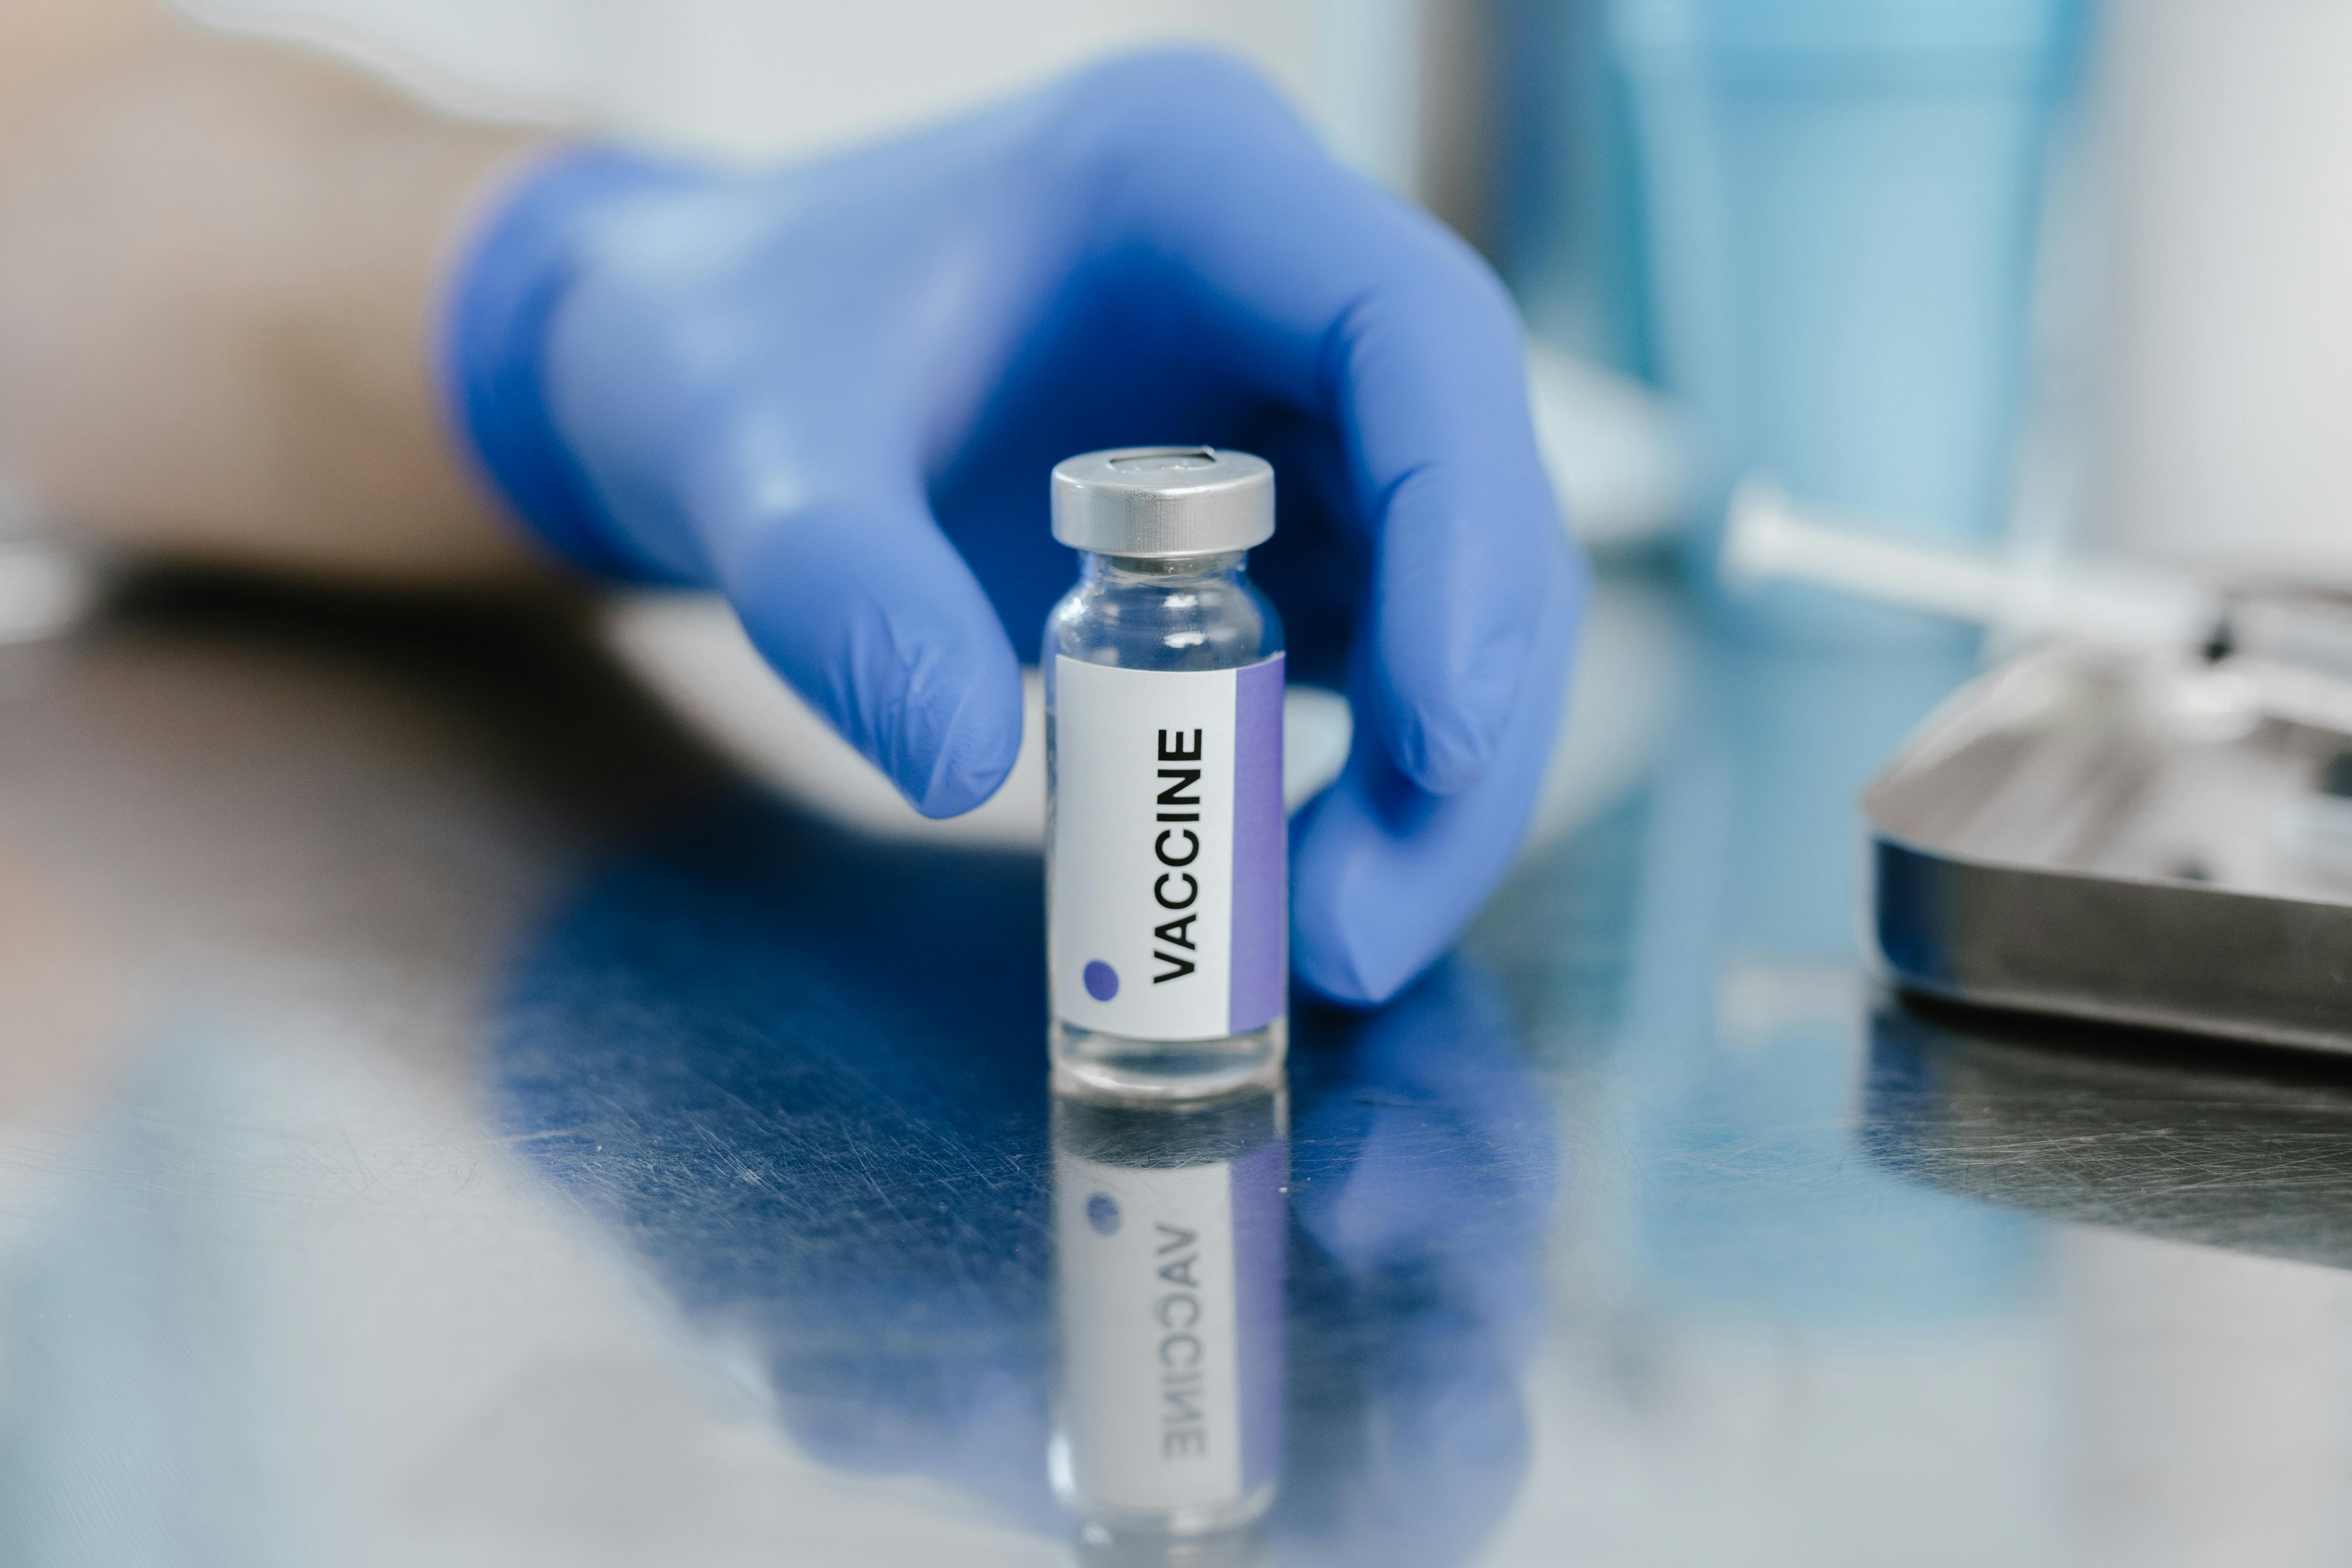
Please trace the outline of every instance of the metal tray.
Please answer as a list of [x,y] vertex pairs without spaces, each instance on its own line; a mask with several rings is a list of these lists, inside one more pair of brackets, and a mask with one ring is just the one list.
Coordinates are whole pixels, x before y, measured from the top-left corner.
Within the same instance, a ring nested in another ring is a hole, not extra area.
[[2025,653],[1973,681],[1928,716],[1862,799],[1871,835],[1874,946],[1890,979],[1904,988],[1966,1002],[2335,1051],[2352,1051],[2352,738],[2340,727],[2284,718],[2259,695],[2262,669],[2186,658],[2176,662],[2049,646]]

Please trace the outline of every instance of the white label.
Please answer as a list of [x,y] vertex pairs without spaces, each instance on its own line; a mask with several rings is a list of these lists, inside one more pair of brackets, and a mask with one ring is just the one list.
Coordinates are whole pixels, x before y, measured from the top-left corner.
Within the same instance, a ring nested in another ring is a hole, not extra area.
[[1118,1169],[1064,1151],[1057,1157],[1055,1217],[1064,1361],[1063,1409],[1071,1486],[1087,1508],[1154,1512],[1234,1501],[1244,1492],[1244,1474],[1231,1165],[1220,1163],[1181,1169]]
[[1057,1016],[1084,1027],[1146,1040],[1208,1039],[1260,1026],[1282,1010],[1286,872],[1279,791],[1281,663],[1279,656],[1238,670],[1154,673],[1057,658],[1049,956],[1052,1004]]

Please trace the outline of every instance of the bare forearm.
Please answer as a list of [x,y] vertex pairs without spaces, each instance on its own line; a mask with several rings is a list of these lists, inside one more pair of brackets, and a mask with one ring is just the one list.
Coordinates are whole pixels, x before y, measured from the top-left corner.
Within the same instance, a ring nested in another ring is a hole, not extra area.
[[431,321],[439,268],[471,205],[530,141],[524,133],[440,120],[351,72],[292,51],[145,23],[58,55],[62,64],[30,86],[0,79],[0,469],[24,479],[90,526],[134,546],[184,555],[377,576],[446,577],[522,570],[530,561],[456,458],[431,387]]

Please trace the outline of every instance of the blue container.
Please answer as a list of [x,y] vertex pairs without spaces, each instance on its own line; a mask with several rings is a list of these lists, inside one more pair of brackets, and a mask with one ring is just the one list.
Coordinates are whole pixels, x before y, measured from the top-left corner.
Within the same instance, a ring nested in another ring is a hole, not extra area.
[[[2069,95],[2082,28],[2082,0],[1612,0],[1612,42],[1633,100],[1647,217],[1654,325],[1663,377],[1689,411],[1699,506],[1692,543],[1712,574],[1724,500],[1740,474],[1761,468],[1798,500],[1911,519],[1937,539],[1972,542],[1998,538],[2005,521],[2043,157],[2053,124]],[[1927,640],[1951,635],[1927,622],[1799,589],[1772,589],[1737,613],[1783,635],[1841,643]]]

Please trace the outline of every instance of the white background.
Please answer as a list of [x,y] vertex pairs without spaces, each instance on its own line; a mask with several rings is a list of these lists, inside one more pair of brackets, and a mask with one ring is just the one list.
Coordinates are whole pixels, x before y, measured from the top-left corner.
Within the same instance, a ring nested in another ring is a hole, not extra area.
[[1450,8],[1440,0],[180,0],[184,10],[230,26],[301,37],[362,60],[436,101],[473,111],[583,119],[638,136],[725,153],[757,156],[814,150],[972,105],[1109,52],[1171,40],[1206,43],[1235,51],[1266,69],[1349,161],[1404,189],[1420,192],[1423,165],[1443,154],[1422,152],[1423,41]]

